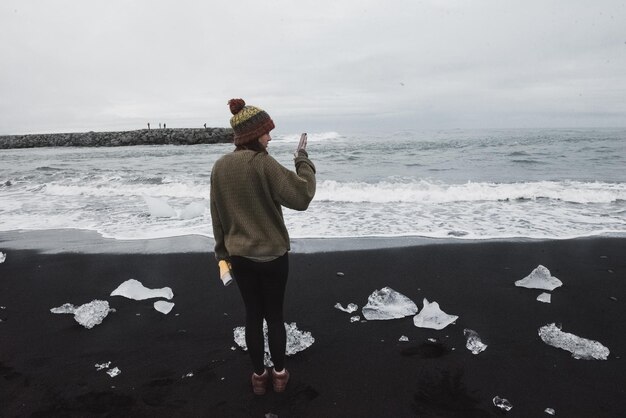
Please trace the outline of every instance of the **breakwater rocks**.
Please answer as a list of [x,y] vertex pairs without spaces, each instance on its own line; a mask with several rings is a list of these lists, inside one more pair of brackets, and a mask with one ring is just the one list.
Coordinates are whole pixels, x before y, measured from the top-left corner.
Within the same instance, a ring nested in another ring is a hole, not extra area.
[[180,129],[146,129],[131,131],[107,132],[61,133],[49,134],[36,134],[0,136],[0,149],[17,148],[50,147],[67,147],[71,146],[82,147],[106,147],[140,145],[160,145],[164,144],[185,145],[223,143],[233,143],[233,131],[229,128],[182,128]]

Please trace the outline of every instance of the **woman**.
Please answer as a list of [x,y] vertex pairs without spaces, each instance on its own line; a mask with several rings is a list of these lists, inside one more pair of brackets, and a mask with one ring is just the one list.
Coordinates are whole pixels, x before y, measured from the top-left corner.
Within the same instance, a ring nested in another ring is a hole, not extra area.
[[228,104],[233,115],[230,122],[234,132],[235,150],[216,161],[211,174],[211,212],[217,261],[227,260],[231,263],[233,275],[239,287],[246,309],[246,342],[254,370],[251,378],[254,394],[265,394],[270,376],[264,365],[263,319],[267,321],[270,353],[274,366],[272,370],[274,392],[283,392],[289,379],[289,372],[284,367],[286,343],[286,334],[283,318],[283,303],[288,273],[288,252],[290,248],[289,236],[283,220],[282,206],[297,210],[306,210],[315,193],[315,166],[309,159],[304,147],[298,149],[295,158],[295,172],[288,170],[268,154],[267,149],[274,123],[266,112],[253,106],[246,106],[243,99],[231,99]]

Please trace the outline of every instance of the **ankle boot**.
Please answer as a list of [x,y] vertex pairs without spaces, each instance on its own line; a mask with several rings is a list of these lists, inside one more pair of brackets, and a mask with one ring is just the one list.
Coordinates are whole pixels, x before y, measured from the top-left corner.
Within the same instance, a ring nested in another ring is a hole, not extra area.
[[257,395],[263,395],[266,393],[266,389],[269,381],[269,374],[266,369],[263,374],[259,376],[255,373],[252,374],[251,380],[254,394]]
[[275,392],[279,393],[284,392],[289,379],[290,375],[286,368],[281,372],[277,373],[275,369],[272,369],[273,384],[273,388]]

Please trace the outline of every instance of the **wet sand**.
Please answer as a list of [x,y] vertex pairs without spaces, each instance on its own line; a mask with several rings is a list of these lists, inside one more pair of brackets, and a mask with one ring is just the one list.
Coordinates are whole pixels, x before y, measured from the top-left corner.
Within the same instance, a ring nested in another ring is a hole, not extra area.
[[[491,402],[496,395],[509,399],[514,408],[505,415],[516,417],[547,416],[545,408],[555,408],[557,416],[618,417],[626,412],[626,239],[599,238],[558,241],[457,243],[304,254],[294,251],[290,256],[291,271],[285,308],[287,320],[312,333],[316,341],[310,348],[287,359],[292,379],[285,394],[253,395],[249,385],[250,364],[247,354],[234,345],[232,329],[244,323],[244,311],[236,286],[222,287],[212,252],[180,252],[174,244],[168,253],[71,253],[48,254],[26,249],[11,249],[0,238],[0,250],[8,255],[0,270],[0,416],[160,416],[261,417],[270,412],[280,417],[479,417],[503,415]],[[438,302],[445,312],[459,316],[457,322],[440,331],[416,328],[411,317],[387,321],[349,322],[352,315],[333,308],[334,303],[365,305],[369,294],[387,285],[413,299],[421,310],[423,298]],[[552,322],[561,323],[564,331],[601,342],[612,351],[607,361],[574,360],[568,352],[545,345],[537,335],[538,328]],[[118,285],[133,277],[149,288],[172,287],[176,306],[167,316],[153,309],[153,300],[137,301],[109,295]],[[96,299],[107,300],[116,310],[90,331],[77,324],[71,315],[54,315],[48,310],[67,302],[79,305]],[[552,292],[551,305],[534,300],[542,291],[515,287],[513,282],[527,275],[541,263],[565,284]],[[465,348],[464,327],[477,331],[489,348],[476,356]],[[122,372],[113,378],[93,365],[109,361]],[[397,341],[404,334],[410,341]]]

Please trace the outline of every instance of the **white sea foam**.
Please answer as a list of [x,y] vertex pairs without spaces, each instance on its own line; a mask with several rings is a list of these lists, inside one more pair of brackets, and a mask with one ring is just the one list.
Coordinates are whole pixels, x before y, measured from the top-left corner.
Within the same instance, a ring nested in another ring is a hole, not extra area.
[[373,183],[357,182],[340,182],[333,180],[326,180],[319,183],[316,194],[316,199],[321,201],[344,202],[367,202],[376,203],[399,202],[410,202],[431,204],[436,203],[491,201],[527,200],[549,199],[573,203],[611,203],[621,200],[626,200],[626,184],[620,185],[607,183],[555,182],[544,181],[538,182],[501,184],[493,183],[478,183],[468,182],[464,184],[447,184],[424,180],[407,179],[398,181],[391,181],[387,180]]
[[[326,131],[328,132],[307,133],[307,141],[317,141],[332,140],[342,138],[342,136],[340,133],[333,131]],[[302,133],[296,133],[294,134],[289,134],[277,136],[275,139],[282,141],[289,142],[299,142]]]

